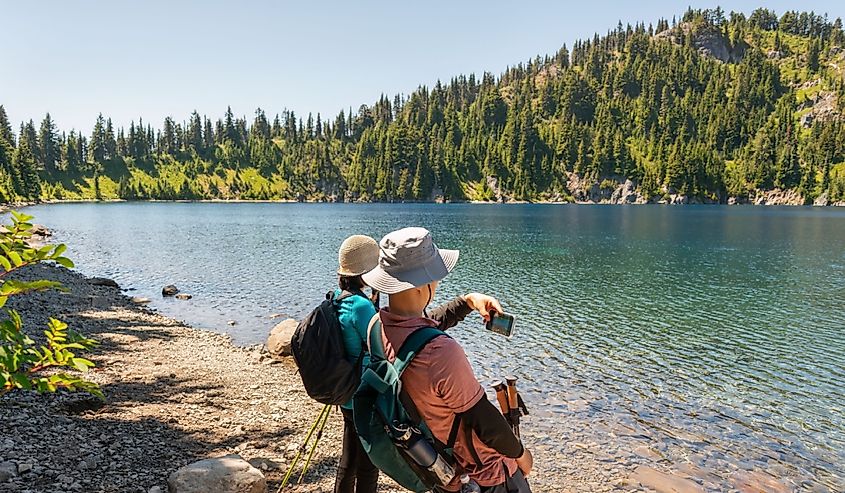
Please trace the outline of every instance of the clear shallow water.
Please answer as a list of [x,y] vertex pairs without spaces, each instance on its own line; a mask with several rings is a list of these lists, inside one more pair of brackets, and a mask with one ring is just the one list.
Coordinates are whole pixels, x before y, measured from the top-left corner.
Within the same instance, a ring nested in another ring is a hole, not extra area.
[[[399,226],[420,225],[430,228],[439,246],[463,251],[457,269],[441,286],[436,302],[470,290],[495,294],[517,318],[518,334],[511,342],[485,332],[474,314],[452,332],[464,344],[481,379],[512,373],[520,377],[532,412],[529,434],[549,449],[566,442],[588,440],[629,466],[639,460],[634,451],[644,446],[674,464],[689,463],[708,479],[703,484],[716,491],[735,488],[735,471],[758,471],[782,479],[792,490],[845,491],[845,210],[796,208],[435,205],[229,204],[120,203],[35,206],[26,211],[52,229],[84,274],[112,277],[135,295],[148,296],[161,311],[197,326],[228,332],[240,343],[261,342],[274,323],[272,312],[301,318],[334,283],[337,246],[349,234],[362,233],[378,238]],[[160,298],[161,286],[172,283],[195,297],[188,302]]]

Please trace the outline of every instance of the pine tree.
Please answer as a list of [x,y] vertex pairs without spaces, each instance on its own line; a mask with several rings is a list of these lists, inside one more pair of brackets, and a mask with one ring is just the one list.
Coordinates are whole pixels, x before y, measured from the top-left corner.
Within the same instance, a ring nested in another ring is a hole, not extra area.
[[40,159],[40,164],[49,172],[53,172],[56,168],[56,164],[59,160],[59,147],[57,131],[55,124],[50,117],[48,112],[41,124],[39,136],[39,151],[38,156]]
[[5,108],[0,104],[0,141],[5,141],[8,145],[13,147],[16,145],[15,138],[13,133],[11,124],[8,118]]
[[17,195],[29,200],[38,199],[40,192],[40,181],[38,176],[36,160],[29,146],[28,142],[22,141],[15,151],[13,162],[16,174],[20,179],[15,185]]
[[106,144],[105,121],[101,113],[99,114],[92,132],[89,148],[89,160],[94,163],[102,163],[106,158]]
[[820,57],[821,43],[816,39],[810,40],[807,58],[807,69],[812,73],[816,73],[819,69]]
[[79,158],[80,156],[80,145],[75,131],[71,131],[62,149],[61,159],[64,172],[71,176],[75,176],[80,170],[82,163]]
[[7,203],[14,201],[16,192],[15,183],[19,181],[16,170],[12,163],[14,150],[10,144],[2,137],[0,137],[0,202]]
[[25,145],[32,154],[37,166],[38,162],[38,156],[35,154],[39,153],[40,147],[37,132],[33,120],[29,120],[28,122],[22,124],[20,130],[18,146]]
[[[144,187],[129,177],[119,186],[121,195],[149,197],[221,196],[255,198],[274,196],[315,199],[342,192],[348,200],[430,199],[434,191],[446,198],[459,198],[471,188],[477,197],[492,196],[486,177],[494,177],[506,196],[532,199],[563,190],[570,170],[595,181],[632,179],[640,183],[645,195],[656,195],[664,185],[683,193],[716,196],[747,193],[754,188],[796,187],[810,199],[823,189],[834,195],[844,191],[837,165],[845,160],[845,124],[818,120],[806,133],[797,130],[795,93],[789,87],[815,78],[845,101],[845,85],[825,61],[823,55],[842,42],[842,24],[814,14],[789,12],[778,20],[768,9],[756,10],[751,19],[734,12],[727,21],[722,10],[688,10],[681,21],[692,27],[691,36],[653,38],[651,25],[618,26],[607,34],[562,47],[554,56],[536,57],[506,69],[501,76],[459,76],[431,88],[422,86],[406,97],[381,95],[373,105],[340,112],[334,117],[301,118],[285,109],[269,123],[263,110],[257,108],[255,119],[235,118],[230,107],[221,118],[210,119],[194,111],[185,121],[168,118],[157,130],[142,121],[131,122],[125,134],[100,115],[89,140],[77,133],[58,136],[51,119],[39,133],[30,120],[15,137],[4,111],[0,106],[0,140],[7,142],[10,156],[19,139],[46,169],[44,195],[65,194],[54,181],[98,177],[107,161],[110,173],[123,164],[146,171],[151,183]],[[723,63],[696,51],[693,38],[703,33],[723,36],[739,59]],[[802,41],[804,51],[769,60],[764,53],[772,41],[782,52]],[[273,185],[248,181],[246,168],[255,168]],[[670,22],[660,19],[656,31],[671,29]],[[60,164],[52,169],[57,151]],[[0,165],[0,193],[4,179]],[[22,182],[10,174],[13,185]]]
[[107,118],[104,136],[105,158],[107,160],[115,159],[117,156],[117,145],[113,126],[111,118]]

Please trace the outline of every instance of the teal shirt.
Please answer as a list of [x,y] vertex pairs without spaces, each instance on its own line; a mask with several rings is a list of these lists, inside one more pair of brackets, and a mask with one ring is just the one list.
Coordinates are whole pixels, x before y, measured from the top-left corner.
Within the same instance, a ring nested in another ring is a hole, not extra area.
[[[369,354],[366,350],[365,341],[370,320],[376,313],[375,305],[363,294],[359,292],[338,302],[338,315],[346,351],[346,359],[352,363],[356,363],[363,349],[364,357],[362,363],[362,369],[369,363]],[[352,409],[351,400],[342,406],[347,409]],[[334,296],[340,296],[341,290],[337,289]]]

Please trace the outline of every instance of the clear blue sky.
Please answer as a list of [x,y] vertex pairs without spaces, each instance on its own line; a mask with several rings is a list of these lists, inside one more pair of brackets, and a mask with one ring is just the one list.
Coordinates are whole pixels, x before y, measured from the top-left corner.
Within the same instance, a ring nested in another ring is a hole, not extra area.
[[[446,80],[455,75],[490,71],[498,76],[506,67],[540,54],[554,53],[561,45],[612,29],[620,19],[623,23],[650,22],[682,14],[688,4],[642,0],[638,2],[593,0],[588,2],[474,1],[375,2],[371,1],[318,2],[244,1],[114,1],[58,2],[14,0],[0,4],[0,100],[14,123],[31,118],[39,121],[48,110],[63,131],[74,127],[89,132],[99,111],[125,127],[131,119],[142,117],[158,127],[167,114],[182,122],[195,109],[216,119],[230,104],[236,115],[252,116],[257,106],[272,115],[286,107],[303,116],[309,111],[333,117],[339,110],[373,102],[382,94],[409,93],[421,84],[432,85],[437,79]],[[819,0],[796,2],[769,0],[764,4],[779,14],[786,10],[799,9],[845,17],[845,3]],[[764,1],[692,2],[694,8],[710,8],[720,4],[725,11],[750,12]]]

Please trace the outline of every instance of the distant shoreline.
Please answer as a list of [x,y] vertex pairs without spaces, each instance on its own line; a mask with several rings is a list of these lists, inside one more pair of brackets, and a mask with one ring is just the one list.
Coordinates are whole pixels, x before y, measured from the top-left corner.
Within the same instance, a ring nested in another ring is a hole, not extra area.
[[0,213],[16,210],[37,205],[70,204],[79,203],[204,203],[239,204],[243,203],[284,204],[306,203],[311,204],[450,204],[517,205],[535,204],[542,205],[602,205],[625,206],[692,206],[711,205],[769,207],[778,206],[801,207],[845,207],[845,201],[836,202],[825,205],[814,204],[770,203],[757,204],[746,201],[737,201],[733,203],[714,202],[710,203],[699,202],[681,203],[658,202],[630,203],[615,203],[608,201],[507,201],[502,202],[469,200],[465,201],[327,201],[314,200],[270,199],[145,199],[141,200],[111,199],[96,200],[90,199],[73,199],[71,200],[50,200],[0,204]]

